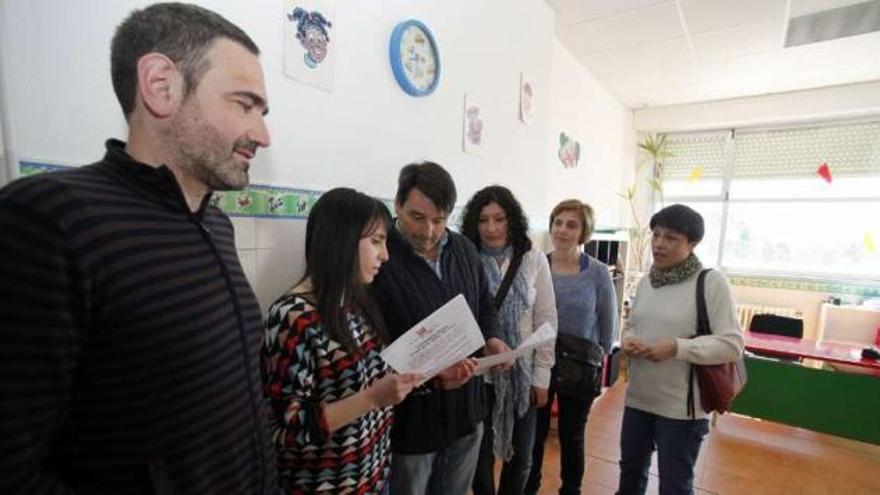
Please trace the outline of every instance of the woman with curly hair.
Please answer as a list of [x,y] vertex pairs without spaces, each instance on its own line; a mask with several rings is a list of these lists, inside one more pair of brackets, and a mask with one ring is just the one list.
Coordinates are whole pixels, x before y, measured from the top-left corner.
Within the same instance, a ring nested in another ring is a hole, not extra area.
[[[556,308],[548,260],[541,251],[533,247],[528,235],[528,223],[519,203],[507,188],[496,185],[479,190],[465,206],[462,233],[478,247],[493,296],[503,339],[510,348],[515,348],[546,322],[555,329],[557,324]],[[503,372],[492,372],[485,378],[490,413],[485,423],[484,432],[473,488],[475,495],[495,495],[494,466],[496,456],[504,460],[497,494],[522,494],[530,471],[537,408],[546,404],[554,355],[553,344],[551,340],[517,359],[513,367]],[[506,293],[498,294],[507,276],[511,278]]]

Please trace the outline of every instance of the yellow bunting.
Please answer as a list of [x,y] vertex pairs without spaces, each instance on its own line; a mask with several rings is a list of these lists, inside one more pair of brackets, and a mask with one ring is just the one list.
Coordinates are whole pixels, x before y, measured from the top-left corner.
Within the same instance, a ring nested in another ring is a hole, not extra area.
[[867,253],[871,254],[876,252],[876,246],[872,235],[870,232],[864,234],[863,241]]
[[696,166],[692,168],[688,177],[688,181],[690,182],[694,182],[698,181],[701,177],[703,173],[703,168],[700,166]]

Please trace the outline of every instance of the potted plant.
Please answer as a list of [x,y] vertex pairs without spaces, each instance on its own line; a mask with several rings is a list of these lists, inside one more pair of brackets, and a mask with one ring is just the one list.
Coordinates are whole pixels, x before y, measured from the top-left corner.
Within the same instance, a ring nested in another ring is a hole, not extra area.
[[[663,190],[663,162],[673,156],[668,146],[667,135],[660,133],[648,133],[643,136],[641,141],[637,143],[639,148],[639,157],[632,183],[623,191],[618,193],[628,204],[632,220],[629,232],[631,260],[630,269],[625,291],[627,296],[632,296],[639,279],[648,268],[648,249],[651,237],[651,232],[644,214],[650,211],[648,207],[656,198],[662,207],[664,203]],[[651,196],[643,197],[640,193],[643,189],[643,185],[649,186],[643,190]]]

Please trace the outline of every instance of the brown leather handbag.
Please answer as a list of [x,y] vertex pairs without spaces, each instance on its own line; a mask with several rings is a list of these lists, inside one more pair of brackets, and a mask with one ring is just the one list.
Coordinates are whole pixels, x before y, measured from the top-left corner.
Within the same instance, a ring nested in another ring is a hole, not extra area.
[[[693,376],[696,369],[697,380],[700,391],[702,408],[707,412],[717,411],[720,415],[729,410],[730,406],[735,398],[745,386],[747,381],[747,375],[743,356],[741,354],[736,361],[714,365],[700,365],[692,364],[690,369],[687,405],[689,416],[695,418],[695,409],[693,387]],[[697,336],[710,335],[711,331],[706,304],[704,284],[705,276],[712,269],[704,269],[698,276],[696,292],[697,304]]]

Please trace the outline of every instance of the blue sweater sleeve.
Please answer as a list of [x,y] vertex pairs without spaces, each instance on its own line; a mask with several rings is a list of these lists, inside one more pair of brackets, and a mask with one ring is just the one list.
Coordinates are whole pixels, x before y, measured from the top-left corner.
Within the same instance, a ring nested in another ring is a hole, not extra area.
[[597,286],[597,297],[596,308],[598,317],[600,344],[606,353],[610,353],[613,342],[616,340],[618,332],[618,312],[616,295],[608,268],[605,264],[597,263],[596,268],[593,273],[594,279]]

